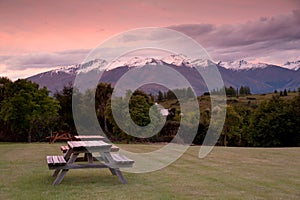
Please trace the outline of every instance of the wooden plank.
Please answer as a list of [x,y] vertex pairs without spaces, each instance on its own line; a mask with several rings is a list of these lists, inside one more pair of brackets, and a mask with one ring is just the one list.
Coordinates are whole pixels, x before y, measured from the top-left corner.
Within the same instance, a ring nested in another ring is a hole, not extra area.
[[53,161],[52,156],[48,156],[46,157],[48,165],[51,164],[53,164]]
[[115,146],[117,145],[112,145],[111,150],[111,152],[118,152],[119,151],[119,147]]
[[63,156],[59,156],[58,159],[59,159],[59,163],[64,164],[66,164],[66,162]]
[[49,156],[45,157],[47,158],[47,163],[50,165],[62,165],[66,164],[66,162],[63,156]]
[[69,146],[61,146],[60,148],[63,153],[64,153],[68,152],[66,151],[69,150]]
[[54,165],[59,163],[58,157],[57,156],[53,156],[53,163]]
[[116,163],[127,164],[133,164],[134,162],[134,161],[128,158],[124,155],[118,154],[111,154],[112,158]]
[[69,147],[73,149],[74,151],[81,152],[81,154],[85,150],[93,152],[98,151],[110,151],[110,149],[112,145],[104,142],[102,141],[68,141],[68,143]]
[[[59,167],[67,165],[66,164],[66,162],[64,158],[62,157],[64,156],[48,156],[46,157],[48,165],[48,166],[50,170],[54,169],[58,169]],[[57,175],[58,172],[57,172],[52,175]]]

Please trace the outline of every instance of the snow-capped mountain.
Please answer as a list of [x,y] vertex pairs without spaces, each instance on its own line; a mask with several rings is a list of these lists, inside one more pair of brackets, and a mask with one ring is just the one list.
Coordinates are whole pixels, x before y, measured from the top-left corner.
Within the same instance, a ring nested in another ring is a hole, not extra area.
[[[213,65],[217,66],[220,72],[226,86],[232,86],[236,88],[242,86],[248,85],[253,93],[263,93],[272,92],[275,90],[291,89],[292,90],[300,87],[300,70],[294,71],[299,68],[300,61],[286,63],[285,67],[262,63],[252,63],[242,60],[227,62],[220,62],[216,63],[210,60],[205,60],[199,59],[193,60],[183,55],[171,55],[167,57],[159,58],[132,57],[128,59],[116,60],[109,65],[106,60],[96,59],[85,63],[66,66],[61,66],[56,69],[29,77],[28,79],[39,84],[41,87],[46,86],[53,94],[57,91],[60,91],[65,85],[72,84],[75,78],[78,73],[90,73],[97,76],[98,71],[107,69],[102,75],[101,81],[110,83],[113,85],[127,72],[132,68],[138,69],[142,69],[145,67],[154,67],[156,68],[162,65],[167,65],[173,68],[183,75],[191,84],[199,95],[207,90],[202,77],[200,76],[195,67],[209,67]],[[147,74],[145,78],[151,80],[152,76]],[[154,92],[147,87],[147,91]],[[156,91],[158,88],[156,85]]]
[[285,63],[282,67],[292,70],[299,70],[300,68],[300,60],[296,61],[289,62],[289,61]]
[[141,67],[147,65],[156,65],[160,64],[161,65],[163,64],[161,60],[154,58],[147,57],[145,58],[136,56],[136,57],[131,58],[128,60],[122,60],[118,59],[113,61],[112,62],[107,69],[110,70],[114,69],[115,68],[124,66],[131,67]]
[[76,64],[65,66],[57,66],[56,69],[52,70],[48,72],[42,73],[41,76],[46,75],[44,74],[49,73],[52,75],[58,74],[60,73],[64,73],[72,75],[76,75],[77,73],[84,72],[82,73],[90,71],[94,69],[100,69],[108,64],[107,63],[105,60],[100,59],[96,59],[82,64]]
[[78,73],[84,73],[94,70],[101,70],[105,69],[106,65],[108,64],[106,60],[100,59],[95,59],[79,65],[78,68]]
[[218,64],[218,65],[227,69],[236,70],[243,70],[258,69],[265,68],[271,65],[263,63],[251,63],[244,60],[238,60],[236,61],[222,62],[221,60]]
[[170,65],[180,66],[184,65],[186,66],[190,63],[190,59],[189,59],[185,56],[181,54],[177,55],[171,55],[167,57],[160,59],[165,63],[166,63]]

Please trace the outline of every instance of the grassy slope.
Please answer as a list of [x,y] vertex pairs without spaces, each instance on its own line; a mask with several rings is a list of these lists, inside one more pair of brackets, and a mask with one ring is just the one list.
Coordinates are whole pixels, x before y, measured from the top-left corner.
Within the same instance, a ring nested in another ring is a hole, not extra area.
[[[0,143],[0,199],[99,199],[300,199],[300,148],[265,149],[253,148],[229,148],[217,147],[204,159],[197,158],[199,147],[195,146],[190,148],[181,158],[171,165],[159,171],[143,174],[124,174],[129,183],[125,185],[121,185],[116,177],[112,176],[107,169],[99,170],[95,169],[77,170],[71,170],[60,185],[54,186],[50,185],[54,179],[51,175],[53,171],[48,170],[44,156],[60,154],[59,148],[60,144],[47,144],[43,143],[31,144],[10,144]],[[159,147],[158,145],[119,145],[131,151],[147,151]]]

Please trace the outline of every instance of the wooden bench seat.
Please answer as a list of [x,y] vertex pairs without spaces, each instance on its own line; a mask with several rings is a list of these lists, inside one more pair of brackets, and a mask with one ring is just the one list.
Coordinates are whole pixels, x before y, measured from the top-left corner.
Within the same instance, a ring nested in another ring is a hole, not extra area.
[[132,167],[134,163],[134,160],[132,160],[128,158],[124,155],[118,154],[111,154],[112,159],[115,166],[116,165],[118,167]]
[[49,169],[57,169],[58,167],[65,166],[67,162],[65,160],[63,156],[47,156],[46,159],[47,157],[47,161]]
[[69,150],[69,147],[67,146],[60,146],[60,150],[64,153],[68,152],[66,151]]

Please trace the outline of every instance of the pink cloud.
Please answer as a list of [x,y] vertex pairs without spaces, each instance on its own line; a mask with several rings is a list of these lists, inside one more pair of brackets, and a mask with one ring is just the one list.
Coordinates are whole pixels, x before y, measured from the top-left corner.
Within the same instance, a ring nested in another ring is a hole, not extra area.
[[77,0],[70,0],[54,1],[46,0],[42,1],[28,0],[1,0],[0,5],[0,55],[7,55],[16,56],[22,53],[38,53],[42,54],[75,49],[89,49],[93,48],[112,35],[134,28],[149,27],[149,26],[166,27],[173,25],[186,24],[203,24],[218,25],[243,23],[247,21],[265,17],[269,18],[276,15],[288,13],[300,6],[296,0],[286,0],[262,1],[258,0],[248,1],[226,0],[192,0],[188,1],[182,0],[150,0],[146,1],[136,0],[116,1],[118,0],[89,0],[85,1]]

